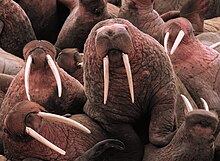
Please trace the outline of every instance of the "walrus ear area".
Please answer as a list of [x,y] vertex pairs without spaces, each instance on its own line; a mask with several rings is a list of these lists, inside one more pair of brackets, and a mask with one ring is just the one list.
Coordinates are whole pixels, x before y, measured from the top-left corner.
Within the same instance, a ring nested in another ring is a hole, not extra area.
[[57,52],[55,46],[49,42],[45,40],[35,40],[31,41],[25,45],[25,47],[23,49],[23,55],[26,61],[31,51],[35,50],[37,48],[42,48],[47,51],[49,52],[47,53],[51,55],[50,56],[54,59],[55,59]]
[[2,22],[0,19],[0,35],[2,33],[4,26],[3,20]]

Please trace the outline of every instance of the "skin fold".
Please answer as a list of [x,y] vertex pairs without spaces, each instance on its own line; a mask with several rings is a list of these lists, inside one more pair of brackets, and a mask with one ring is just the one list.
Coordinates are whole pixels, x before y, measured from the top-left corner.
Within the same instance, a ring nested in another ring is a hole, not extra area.
[[[56,160],[60,161],[63,160],[74,160],[80,156],[85,152],[90,149],[90,154],[85,154],[84,158],[92,156],[99,157],[99,152],[106,151],[104,149],[112,148],[113,150],[115,145],[116,149],[121,149],[122,143],[119,144],[118,141],[113,142],[112,140],[106,143],[107,145],[102,148],[98,148],[92,149],[93,145],[106,138],[106,134],[101,127],[86,115],[82,114],[73,115],[71,118],[89,128],[89,130],[92,132],[89,134],[77,129],[74,127],[63,123],[51,121],[43,118],[37,115],[38,112],[45,111],[43,107],[36,103],[28,101],[23,101],[16,104],[13,108],[8,114],[4,122],[4,132],[3,137],[5,156],[9,159],[14,161],[18,161],[22,160],[26,158],[34,158],[42,160],[49,160],[47,161]],[[24,130],[26,126],[33,129],[45,138],[57,146],[66,151],[66,155],[62,155],[51,149],[29,136]],[[95,156],[94,152],[97,152],[97,155]]]
[[[162,46],[154,39],[139,30],[126,20],[118,18],[104,21],[96,25],[91,32],[86,42],[85,46],[83,63],[84,77],[84,84],[87,100],[84,109],[85,113],[90,117],[99,122],[99,124],[113,136],[123,142],[126,148],[121,154],[120,159],[130,158],[133,161],[142,159],[143,153],[143,145],[150,142],[156,146],[164,146],[168,144],[175,134],[175,108],[178,93],[178,89],[174,72],[170,61]],[[125,52],[129,58],[133,78],[134,90],[134,103],[132,103],[125,71],[121,55]],[[106,104],[103,103],[104,94],[103,89],[104,80],[103,69],[103,59],[109,56],[109,85],[108,98]]]
[[[23,9],[16,3],[12,0],[1,0],[0,5],[0,20],[2,25],[0,31],[0,44],[1,48],[7,52],[8,52],[21,58],[23,58],[22,51],[25,45],[29,42],[36,39],[34,31],[32,27],[29,19]],[[16,13],[18,14],[13,14]]]

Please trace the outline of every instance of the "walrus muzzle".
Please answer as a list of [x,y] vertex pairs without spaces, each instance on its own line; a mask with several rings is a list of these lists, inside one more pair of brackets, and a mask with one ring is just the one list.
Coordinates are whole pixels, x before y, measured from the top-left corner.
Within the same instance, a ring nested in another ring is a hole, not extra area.
[[124,64],[128,80],[128,83],[130,91],[131,99],[132,103],[134,103],[134,93],[132,75],[131,68],[128,55],[129,53],[133,53],[134,51],[133,43],[126,25],[122,24],[114,24],[112,25],[100,27],[96,32],[95,45],[97,54],[102,56],[103,58],[104,81],[104,104],[106,104],[108,95],[109,85],[109,68],[110,64],[109,63],[111,62],[115,64],[115,66],[118,66],[122,63],[121,59],[123,60],[123,64]]

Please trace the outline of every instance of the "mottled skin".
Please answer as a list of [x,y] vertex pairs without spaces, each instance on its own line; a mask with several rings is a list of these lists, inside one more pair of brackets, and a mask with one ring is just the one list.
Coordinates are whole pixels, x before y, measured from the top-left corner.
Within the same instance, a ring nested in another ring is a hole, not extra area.
[[55,42],[58,35],[60,29],[58,20],[57,1],[55,0],[34,0],[36,1],[28,0],[15,0],[23,9],[29,18],[30,20],[36,35],[37,39],[43,40],[47,40],[53,43]]
[[[61,114],[70,113],[77,113],[82,112],[82,108],[86,100],[84,92],[83,87],[78,81],[69,75],[62,69],[57,66],[61,78],[62,86],[62,96],[59,98],[57,94],[57,87],[56,82],[51,70],[50,70],[48,65],[45,61],[45,53],[50,54],[54,60],[56,54],[54,46],[48,42],[44,41],[33,41],[26,45],[24,51],[24,57],[27,58],[27,56],[31,54],[33,58],[33,62],[35,62],[31,65],[30,78],[30,97],[32,101],[36,102],[42,106],[48,111],[52,113],[57,113]],[[24,81],[24,67],[16,76],[12,82],[7,92],[2,104],[0,117],[1,117],[0,127],[2,127],[4,118],[7,114],[15,105],[17,103],[24,100],[28,100],[25,92]]]
[[[196,36],[197,40],[198,38],[200,42],[203,42],[201,43],[207,46],[210,46],[218,42],[220,42],[220,31],[218,32],[205,32],[200,34]],[[214,49],[217,50],[220,54],[220,46],[219,46]]]
[[22,59],[7,52],[0,48],[0,73],[3,73],[11,75],[16,75],[21,69],[24,65],[25,64],[23,59]]
[[175,71],[178,76],[184,84],[193,98],[197,104],[201,107],[200,97],[204,98],[209,104],[211,109],[217,110],[220,106],[220,90],[219,85],[220,77],[219,73],[220,69],[220,56],[218,52],[204,45],[195,37],[193,33],[193,29],[191,23],[187,19],[180,18],[168,21],[164,26],[163,31],[164,34],[169,31],[170,32],[170,36],[168,44],[168,50],[169,52],[179,31],[182,30],[184,31],[185,35],[182,41],[172,56],[171,54],[170,57]]
[[[79,130],[74,127],[62,123],[50,121],[42,118],[36,115],[37,112],[44,111],[43,107],[36,103],[28,101],[23,101],[16,104],[13,108],[8,114],[4,122],[4,132],[3,136],[5,156],[9,159],[16,161],[22,160],[29,157],[36,158],[49,161],[54,160],[60,161],[67,160],[73,160],[80,156],[95,144],[102,140],[106,138],[106,134],[99,125],[87,116],[83,114],[74,115],[70,118],[82,124],[90,129],[91,133],[88,134]],[[26,126],[30,127],[46,138],[54,144],[66,151],[66,155],[62,155],[52,150],[34,139],[26,134],[24,130]]]
[[[189,2],[189,0],[155,0],[154,5],[155,10],[160,14],[166,13],[166,12],[174,10],[180,10],[185,3]],[[210,0],[210,6],[208,11],[205,16],[207,18],[211,18],[220,16],[220,1],[218,0]]]
[[[140,31],[129,22],[127,20],[119,19],[110,19],[97,24],[93,29],[90,34],[85,45],[84,54],[84,84],[87,100],[83,110],[92,118],[100,123],[100,125],[112,135],[122,141],[125,145],[125,152],[121,154],[121,160],[128,158],[134,161],[142,159],[143,151],[143,145],[138,137],[134,128],[143,130],[146,134],[143,140],[159,146],[165,146],[170,142],[174,134],[174,107],[176,102],[177,94],[173,69],[168,57],[165,53],[163,48],[156,40]],[[130,61],[133,76],[135,99],[134,103],[131,102],[127,79],[122,59],[119,52],[127,53]],[[110,66],[110,74],[109,95],[106,105],[103,104],[103,76],[102,59],[107,55],[109,56]],[[96,37],[97,29],[108,25],[113,25],[109,32],[108,29],[105,34]],[[124,24],[124,28],[119,28],[113,24]],[[108,32],[111,36],[114,41],[108,40]]]
[[32,27],[29,19],[26,14],[20,6],[12,0],[0,0],[0,21],[2,21],[4,25],[2,30],[0,34],[0,47],[6,51],[10,53],[20,57],[23,58],[22,51],[25,45],[32,40],[36,39],[34,31]]
[[114,16],[107,12],[107,4],[106,0],[79,0],[76,7],[74,7],[70,12],[70,14],[67,18],[58,36],[55,46],[61,49],[68,48],[77,48],[81,53],[83,50],[85,41],[90,31],[95,24],[100,21],[106,19],[113,17]]
[[63,68],[67,73],[76,79],[82,84],[84,84],[83,81],[83,73],[82,62],[83,56],[81,52],[80,54],[76,48],[68,48],[63,50],[59,53],[59,54],[56,60],[59,67]]
[[214,157],[214,142],[215,138],[214,134],[217,127],[219,121],[218,116],[216,113],[203,110],[199,109],[188,113],[186,116],[186,120],[181,126],[176,134],[172,140],[167,146],[162,148],[158,148],[150,144],[145,146],[145,153],[143,161],[200,161],[212,161]]
[[161,33],[161,29],[164,23],[163,19],[159,16],[159,15],[153,8],[153,1],[155,0],[125,0],[122,2],[122,6],[120,7],[119,16],[117,17],[123,18],[128,20],[135,26],[141,30],[141,31],[150,35],[156,39],[160,42],[163,40],[161,40],[162,36]]

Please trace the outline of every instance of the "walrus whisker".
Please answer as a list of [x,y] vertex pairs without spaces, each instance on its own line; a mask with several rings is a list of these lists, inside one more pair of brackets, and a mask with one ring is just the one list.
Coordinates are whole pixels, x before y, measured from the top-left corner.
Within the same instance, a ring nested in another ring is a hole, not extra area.
[[218,43],[215,43],[209,46],[210,48],[214,49],[218,47],[219,45],[220,47],[220,42],[216,42]]
[[109,83],[109,59],[107,55],[104,59],[103,57],[103,63],[104,77],[104,104],[106,104],[108,95]]
[[132,103],[134,103],[134,96],[133,81],[132,76],[131,69],[128,56],[127,54],[122,53],[122,56],[125,67],[128,80],[128,81],[130,92]]
[[173,45],[170,53],[172,55],[175,51],[178,46],[182,40],[185,34],[183,30],[180,30]]
[[165,52],[168,53],[168,42],[170,33],[168,32],[167,32],[164,38],[164,44]]
[[57,85],[58,89],[58,97],[61,97],[62,93],[62,88],[61,79],[57,68],[52,58],[48,53],[46,56],[49,66],[51,69],[56,80]]
[[30,127],[26,127],[26,128],[25,130],[28,135],[32,136],[32,137],[48,147],[61,154],[61,155],[65,155],[66,153],[66,152],[52,143],[39,134],[31,128]]
[[194,111],[193,110],[193,108],[191,104],[186,96],[181,94],[181,96],[186,106],[188,112]]
[[200,98],[203,103],[203,105],[206,111],[209,111],[209,108],[207,102],[202,98]]
[[30,100],[29,87],[29,78],[31,67],[32,61],[32,57],[30,54],[27,59],[26,65],[25,68],[25,83],[24,81],[25,85],[25,89],[27,97],[30,102],[31,98]]
[[54,121],[61,122],[67,124],[71,126],[73,126],[87,133],[91,133],[91,131],[86,127],[76,121],[73,120],[59,115],[48,113],[44,112],[41,112],[37,113],[37,115],[43,118]]

